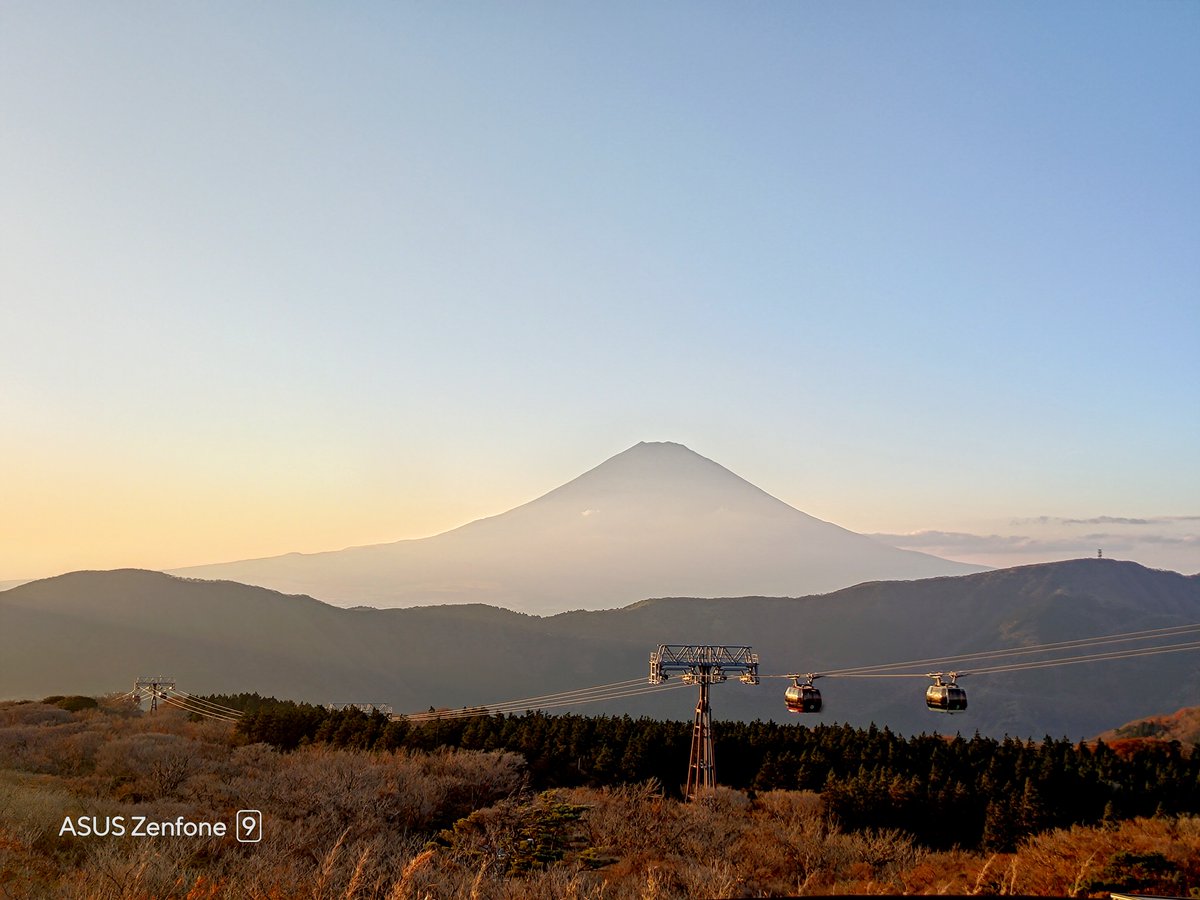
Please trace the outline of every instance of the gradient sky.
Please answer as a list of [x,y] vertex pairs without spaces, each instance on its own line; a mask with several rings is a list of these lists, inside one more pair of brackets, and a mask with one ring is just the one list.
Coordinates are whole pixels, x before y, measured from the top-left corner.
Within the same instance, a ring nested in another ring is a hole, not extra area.
[[640,440],[678,440],[820,519],[956,558],[999,563],[1106,553],[1194,573],[1200,562],[1200,4],[1179,2],[811,3],[7,3],[0,20],[0,578],[30,578],[78,568],[169,567],[424,536],[529,500]]

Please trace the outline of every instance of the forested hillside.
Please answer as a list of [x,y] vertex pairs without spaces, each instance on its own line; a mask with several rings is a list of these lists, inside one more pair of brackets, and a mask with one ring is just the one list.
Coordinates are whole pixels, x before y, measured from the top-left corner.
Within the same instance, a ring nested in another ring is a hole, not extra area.
[[1151,716],[1124,724],[1101,735],[1104,740],[1115,740],[1133,738],[1153,738],[1165,741],[1177,741],[1187,745],[1200,743],[1200,707],[1193,706],[1177,710],[1175,713]]
[[[661,643],[748,644],[760,655],[762,673],[819,672],[912,660],[940,661],[962,654],[1200,623],[1200,579],[1112,560],[1087,559],[922,581],[873,583],[814,597],[666,598],[643,601],[622,609],[567,613],[543,619],[479,605],[388,610],[335,608],[314,600],[226,582],[193,581],[142,571],[74,573],[0,592],[0,691],[11,697],[124,691],[141,674],[164,671],[191,693],[251,691],[323,704],[338,701],[384,702],[399,711],[482,705],[646,677],[648,653]],[[924,709],[922,667],[908,669],[917,679],[831,679],[821,682],[826,705],[820,721],[868,727],[871,723],[907,734],[944,728],[993,736],[1088,738],[1129,720],[1192,704],[1200,693],[1199,645],[1188,652],[970,676],[964,683],[972,699],[965,715],[948,720]],[[757,687],[719,685],[711,698],[716,719],[785,719],[782,681],[767,681]],[[669,691],[584,706],[579,711],[672,719],[689,716],[695,699]]]
[[[718,722],[714,727],[719,783],[742,791],[803,790],[820,792],[825,810],[848,828],[900,828],[926,846],[1009,850],[1023,837],[1048,829],[1159,814],[1200,813],[1200,753],[1174,742],[1123,740],[1112,745],[1045,739],[1040,742],[923,735],[906,739],[887,729],[757,722]],[[249,740],[287,750],[314,744],[365,750],[435,750],[448,747],[521,753],[535,788],[634,784],[653,779],[674,795],[685,778],[692,723],[643,718],[528,715],[437,719],[415,723],[354,710],[333,711],[299,704],[263,702],[260,698],[218,697],[214,701],[249,709],[236,728]]]
[[[530,716],[408,726],[355,712],[335,713],[245,696],[245,726],[192,720],[175,708],[145,714],[128,703],[52,697],[45,702],[0,703],[0,895],[7,900],[127,900],[152,896],[161,900],[406,900],[471,897],[499,900],[683,900],[692,898],[876,893],[1097,895],[1114,889],[1184,897],[1200,886],[1200,817],[1178,810],[1194,805],[1195,759],[1168,745],[1135,742],[1111,748],[925,737],[905,741],[885,731],[750,724],[719,736],[720,779],[750,783],[743,789],[722,786],[684,804],[658,781],[630,781],[657,767],[676,774],[686,759],[686,726],[628,719]],[[261,811],[260,841],[242,844],[233,834],[140,838],[101,823],[233,822],[237,810]],[[986,851],[965,849],[974,838],[968,810],[981,801],[991,806],[979,836]],[[821,781],[820,791],[773,787],[794,777]],[[67,821],[96,823],[97,833],[64,828]],[[1100,815],[1098,825],[1050,826]],[[1158,797],[1154,816],[1135,815]]]

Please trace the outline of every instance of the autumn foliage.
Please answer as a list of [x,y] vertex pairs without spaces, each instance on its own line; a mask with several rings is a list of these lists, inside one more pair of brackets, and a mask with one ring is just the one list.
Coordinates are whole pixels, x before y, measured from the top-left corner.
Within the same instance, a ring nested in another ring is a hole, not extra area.
[[[771,787],[719,788],[686,804],[655,780],[604,783],[576,767],[576,784],[541,785],[526,755],[507,748],[484,749],[351,746],[310,739],[284,751],[219,723],[194,722],[172,709],[148,715],[112,703],[73,711],[51,703],[0,704],[0,898],[236,898],[376,900],[408,898],[616,898],[749,897],[828,893],[1023,894],[1102,896],[1115,889],[1184,896],[1200,886],[1200,818],[1187,813],[1126,817],[1115,811],[1098,824],[1046,828],[1001,850],[934,845],[904,826],[906,781],[881,783],[850,803],[844,795],[856,777],[837,776],[821,791]],[[232,837],[141,839],[60,834],[65,816],[231,820],[241,808],[263,811],[262,843],[241,844]],[[1052,797],[1014,795],[1003,799],[1016,816],[1026,805],[1050,821],[1056,814]],[[870,797],[895,821],[884,827],[855,821],[853,806]],[[1125,755],[1102,750],[1112,775]]]

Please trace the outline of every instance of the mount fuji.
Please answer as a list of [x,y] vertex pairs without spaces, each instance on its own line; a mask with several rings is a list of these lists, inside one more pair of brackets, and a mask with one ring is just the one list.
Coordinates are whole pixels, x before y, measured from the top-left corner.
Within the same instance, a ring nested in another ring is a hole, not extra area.
[[431,537],[310,554],[298,554],[178,569],[173,574],[196,578],[230,580],[290,593],[302,593],[342,606],[406,607],[424,605],[482,603],[540,616],[575,609],[613,608],[652,596],[797,596],[832,591],[868,580],[902,580],[972,573],[982,568],[892,547],[803,513],[681,444],[642,442],[543,496],[506,512]]

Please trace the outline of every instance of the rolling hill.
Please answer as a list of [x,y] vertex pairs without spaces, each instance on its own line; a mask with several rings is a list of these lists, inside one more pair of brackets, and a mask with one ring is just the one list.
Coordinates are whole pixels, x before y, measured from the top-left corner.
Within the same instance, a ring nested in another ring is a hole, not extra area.
[[311,554],[297,554],[174,570],[173,574],[264,586],[287,593],[304,593],[341,606],[401,607],[453,603],[484,603],[522,612],[548,614],[571,609],[613,608],[651,596],[797,595],[824,592],[875,579],[908,579],[982,571],[978,567],[892,547],[810,516],[769,495],[718,464],[676,443],[640,443],[543,496],[510,511],[428,538]]
[[1200,705],[1180,709],[1173,713],[1148,716],[1128,723],[1103,733],[1098,737],[1107,742],[1134,739],[1151,739],[1165,741],[1177,741],[1185,745],[1200,745]]
[[[763,673],[823,671],[867,664],[929,659],[928,668],[956,654],[1200,622],[1200,579],[1120,561],[1087,559],[907,582],[877,582],[808,597],[672,598],[645,600],[617,610],[570,612],[543,618],[480,605],[452,605],[407,609],[337,608],[315,600],[234,583],[191,580],[146,571],[80,572],[34,582],[0,593],[0,698],[128,690],[139,674],[166,672],[192,693],[251,691],[318,702],[378,700],[404,710],[484,704],[643,677],[649,652],[659,643],[749,643],[761,656]],[[965,678],[971,706],[961,717],[930,714],[921,702],[925,679],[828,679],[821,682],[827,710],[819,720],[886,725],[906,733],[942,729],[1025,736],[1088,737],[1121,722],[1183,706],[1200,696],[1200,653],[1185,653]],[[786,718],[781,699],[785,680],[767,680],[761,686],[721,685],[712,694],[715,718]],[[689,718],[695,701],[689,689],[578,708],[585,710]]]

